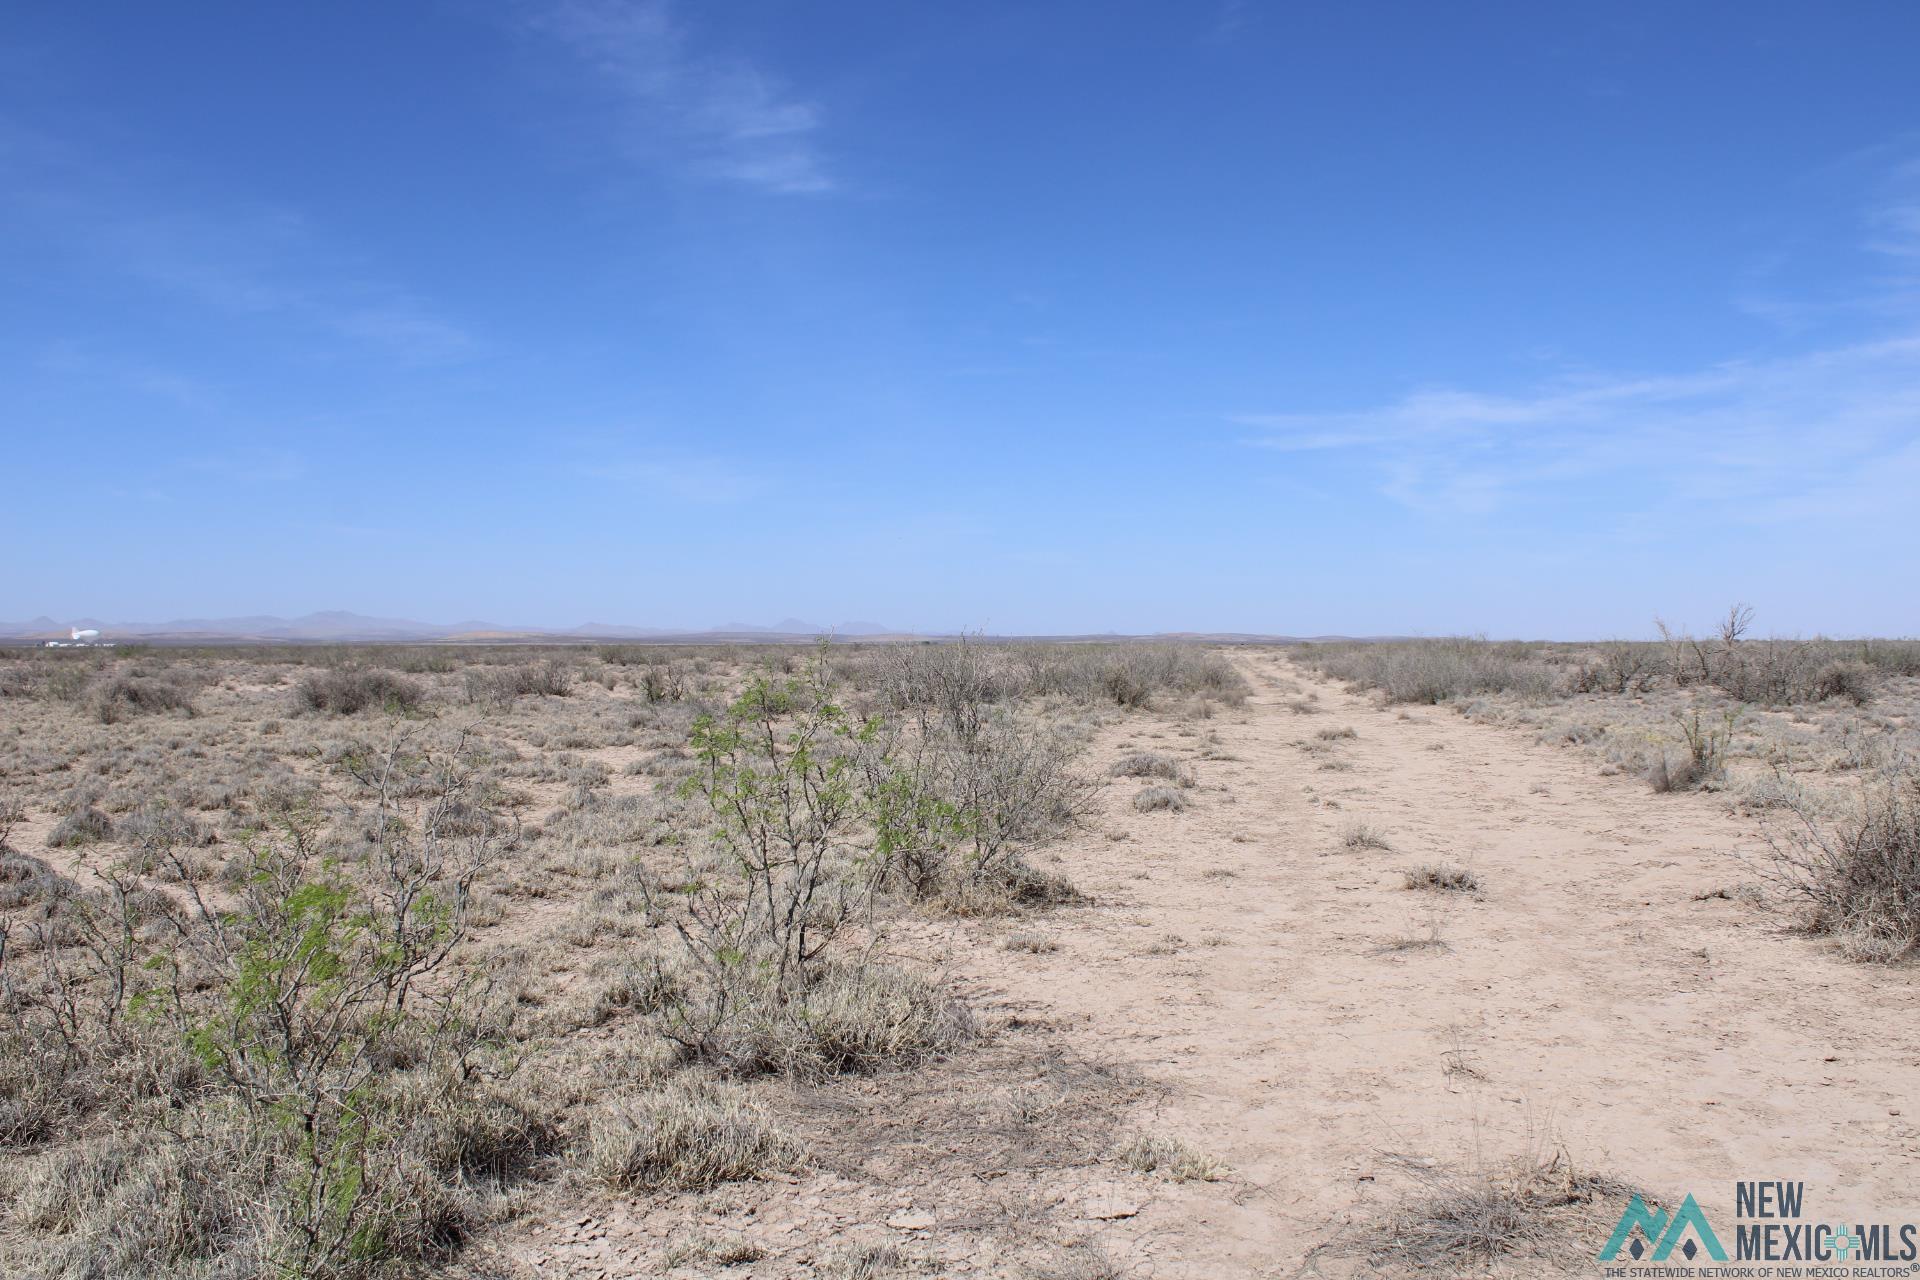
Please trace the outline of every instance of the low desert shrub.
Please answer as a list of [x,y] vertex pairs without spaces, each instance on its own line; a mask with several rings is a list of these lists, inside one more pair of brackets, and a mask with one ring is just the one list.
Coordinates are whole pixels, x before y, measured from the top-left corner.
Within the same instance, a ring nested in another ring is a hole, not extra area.
[[1863,706],[1873,699],[1875,681],[1872,669],[1864,663],[1840,661],[1827,663],[1818,669],[1807,686],[1809,700],[1820,701],[1831,699],[1843,700],[1857,706]]
[[396,713],[414,710],[425,700],[425,692],[420,685],[396,673],[380,669],[339,668],[316,673],[303,679],[296,688],[294,696],[296,710],[348,715],[374,709]]
[[1725,712],[1719,725],[1703,722],[1700,710],[1696,709],[1686,717],[1676,713],[1688,754],[1678,761],[1670,760],[1664,751],[1658,752],[1649,770],[1648,780],[1655,792],[1662,793],[1696,789],[1707,783],[1724,778],[1726,757],[1735,721],[1735,712]]
[[[893,761],[873,724],[855,726],[836,700],[827,663],[816,660],[800,677],[755,679],[723,716],[701,716],[690,737],[697,767],[681,791],[705,811],[704,849],[670,885],[643,877],[639,887],[650,907],[670,925],[681,942],[686,974],[665,1011],[664,1030],[686,1053],[735,1074],[772,1071],[806,1075],[865,1070],[912,1060],[945,1045],[964,1030],[954,1002],[924,980],[830,946],[843,934],[872,936],[870,909],[876,893],[907,856],[910,841],[936,882],[970,841],[996,838],[981,820],[958,821],[961,806],[936,794],[938,756],[921,753],[911,776]],[[1009,848],[994,862],[997,875],[1014,862]]]
[[411,674],[450,674],[459,668],[459,658],[453,650],[439,647],[423,647],[401,651],[393,657],[393,664],[398,670]]
[[1131,804],[1135,810],[1142,813],[1159,812],[1182,812],[1190,806],[1185,795],[1178,789],[1166,786],[1148,786],[1135,795]]
[[1300,662],[1349,682],[1383,691],[1390,702],[1438,703],[1507,692],[1529,700],[1581,694],[1637,695],[1660,688],[1715,687],[1740,702],[1775,706],[1813,703],[1835,698],[1861,705],[1876,695],[1879,676],[1920,674],[1920,641],[1837,641],[1821,639],[1747,638],[1753,610],[1735,606],[1718,625],[1717,634],[1702,640],[1659,623],[1661,640],[1649,642],[1611,641],[1596,646],[1453,639],[1308,644],[1295,651]]
[[1146,708],[1158,694],[1202,695],[1236,706],[1244,701],[1249,691],[1245,679],[1224,655],[1197,645],[1165,643],[1079,645],[1071,644],[1025,645],[1016,647],[1011,656],[1025,692],[1039,696],[1058,695],[1089,703],[1109,702],[1126,708]]
[[107,840],[113,837],[114,829],[112,821],[106,814],[90,803],[82,803],[58,822],[48,836],[47,845],[56,848],[77,848]]
[[973,750],[994,708],[1024,693],[1021,673],[1011,668],[1005,651],[968,638],[949,644],[899,647],[880,653],[877,691],[884,704],[894,710],[920,712],[923,731],[942,730],[967,750]]
[[122,675],[115,675],[102,680],[89,691],[86,701],[94,716],[103,724],[115,724],[131,715],[180,710],[192,716],[194,708],[190,690],[173,681]]
[[1559,673],[1528,645],[1455,638],[1451,639],[1302,646],[1297,656],[1306,664],[1348,682],[1382,690],[1391,703],[1435,704],[1493,692],[1511,692],[1534,699],[1552,695]]
[[523,696],[568,696],[572,689],[572,672],[566,665],[550,659],[544,661],[496,667],[469,668],[464,677],[465,694],[469,703],[502,707]]
[[1769,822],[1765,829],[1770,851],[1771,879],[1806,907],[1810,927],[1837,936],[1852,958],[1888,962],[1902,959],[1920,947],[1920,765],[1903,758],[1884,769],[1838,817],[1828,818],[1797,792],[1785,791],[1780,811],[1786,816]]
[[874,850],[883,885],[903,888],[912,896],[969,915],[1078,899],[1069,885],[1034,869],[1026,859],[1033,850],[1090,816],[1102,782],[1077,771],[1078,740],[1008,709],[998,709],[973,729],[970,744],[936,720],[916,727],[870,723],[862,732],[858,756],[862,802],[874,827]]

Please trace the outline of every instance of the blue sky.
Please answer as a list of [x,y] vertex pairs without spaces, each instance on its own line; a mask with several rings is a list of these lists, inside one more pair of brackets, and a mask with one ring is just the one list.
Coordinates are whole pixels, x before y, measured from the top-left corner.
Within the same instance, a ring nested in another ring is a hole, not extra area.
[[1920,8],[1906,4],[871,3],[426,0],[408,4],[11,5],[0,21],[0,413],[6,441],[0,615],[144,619],[338,608],[438,620],[688,626],[789,616],[1007,632],[1198,630],[1643,635],[1656,615],[1702,628],[1736,598],[1757,605],[1762,631],[1920,633],[1920,86]]

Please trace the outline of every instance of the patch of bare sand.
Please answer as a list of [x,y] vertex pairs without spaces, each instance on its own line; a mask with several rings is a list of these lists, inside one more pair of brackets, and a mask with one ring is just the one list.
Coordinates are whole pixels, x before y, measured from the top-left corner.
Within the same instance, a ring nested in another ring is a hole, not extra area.
[[[1749,877],[1732,855],[1760,849],[1758,834],[1709,796],[1655,795],[1634,779],[1596,777],[1592,761],[1437,709],[1385,710],[1268,653],[1240,657],[1257,691],[1242,718],[1213,721],[1212,759],[1189,757],[1199,783],[1187,812],[1135,815],[1126,783],[1109,794],[1106,825],[1129,839],[1092,832],[1061,849],[1062,868],[1100,904],[1042,922],[1059,950],[1034,954],[954,941],[949,957],[986,1008],[1046,1018],[1066,1051],[1097,1053],[1167,1086],[1141,1125],[1185,1138],[1235,1171],[1221,1184],[1141,1180],[1142,1211],[1107,1231],[1111,1251],[1165,1277],[1289,1275],[1306,1265],[1336,1275],[1352,1261],[1315,1248],[1352,1239],[1417,1185],[1404,1158],[1466,1167],[1560,1140],[1578,1164],[1666,1194],[1695,1193],[1710,1214],[1730,1218],[1736,1177],[1804,1179],[1817,1206],[1855,1220],[1920,1209],[1920,1000],[1912,970],[1853,967],[1822,943],[1786,931],[1779,917],[1702,894]],[[1469,867],[1484,887],[1479,896],[1409,892],[1400,869],[1437,860]],[[1348,852],[1339,833],[1355,817],[1380,829],[1392,848]],[[1306,751],[1316,730],[1351,724],[1359,736]],[[1572,1274],[1591,1275],[1596,1240],[1581,1240]],[[1326,714],[1296,714],[1297,680]],[[1442,945],[1389,949],[1438,931]]]

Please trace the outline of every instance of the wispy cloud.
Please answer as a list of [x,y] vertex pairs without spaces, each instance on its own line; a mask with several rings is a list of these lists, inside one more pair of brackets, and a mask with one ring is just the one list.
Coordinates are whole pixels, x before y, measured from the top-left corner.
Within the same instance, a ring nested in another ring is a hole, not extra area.
[[425,364],[458,358],[472,350],[475,341],[462,327],[404,288],[371,271],[295,211],[236,200],[223,203],[197,200],[191,208],[169,199],[163,183],[137,183],[119,166],[105,164],[51,137],[0,122],[0,214],[56,244],[82,250],[94,264],[194,304],[234,316],[270,318],[403,361]]
[[[1856,223],[1838,240],[1793,243],[1791,237],[1751,263],[1745,284],[1733,301],[1736,307],[1789,333],[1804,332],[1821,324],[1869,321],[1907,325],[1920,320],[1920,135],[1907,134],[1851,153],[1804,176],[1805,183],[1828,195],[1837,189],[1858,192]],[[1846,250],[1860,251],[1849,261]]]
[[277,210],[231,210],[223,214],[126,217],[97,207],[90,222],[72,224],[132,275],[230,314],[272,316],[341,338],[410,363],[433,363],[460,358],[470,352],[475,342],[465,330],[401,288],[357,270],[297,216]]
[[1867,246],[1873,251],[1920,264],[1920,194],[1907,199],[1890,201],[1874,209],[1870,216],[1870,235]]
[[[1421,389],[1378,407],[1331,413],[1237,413],[1229,420],[1252,431],[1245,444],[1372,474],[1378,492],[1410,508],[1449,513],[1491,513],[1508,508],[1578,502],[1589,511],[1603,504],[1626,520],[1655,511],[1693,511],[1727,524],[1892,512],[1897,505],[1888,476],[1909,477],[1920,464],[1920,153],[1910,137],[1849,157],[1821,178],[1866,187],[1863,240],[1859,222],[1842,244],[1871,253],[1858,279],[1815,296],[1741,296],[1734,305],[1793,332],[1836,321],[1876,319],[1886,338],[1831,343],[1791,355],[1729,361],[1666,375],[1568,378],[1514,392],[1451,387]],[[1785,265],[1785,251],[1755,269],[1763,279]]]
[[700,176],[783,194],[819,194],[835,187],[817,147],[822,115],[815,105],[791,96],[763,70],[741,59],[696,52],[684,26],[666,0],[565,0],[538,14],[532,25],[593,69],[632,115],[623,143],[637,157],[681,164]]
[[1910,471],[1920,439],[1920,334],[1778,359],[1727,363],[1679,376],[1587,380],[1508,395],[1453,389],[1424,390],[1374,408],[1341,413],[1239,413],[1229,420],[1254,431],[1244,443],[1290,454],[1324,454],[1373,470],[1378,492],[1417,510],[1485,513],[1522,503],[1558,503],[1607,476],[1623,507],[1699,503],[1721,518],[1752,521],[1797,519],[1815,507],[1835,514],[1856,501],[1884,505],[1886,467]]
[[1212,42],[1224,42],[1236,37],[1247,24],[1249,17],[1250,0],[1220,0],[1213,11],[1212,21],[1208,27],[1205,38]]

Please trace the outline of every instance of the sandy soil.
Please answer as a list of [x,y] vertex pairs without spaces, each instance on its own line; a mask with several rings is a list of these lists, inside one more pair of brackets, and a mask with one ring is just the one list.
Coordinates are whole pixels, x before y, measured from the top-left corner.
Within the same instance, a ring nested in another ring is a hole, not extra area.
[[[752,1243],[762,1256],[740,1265],[684,1260],[671,1274],[789,1277],[868,1274],[846,1266],[848,1248],[897,1245],[920,1275],[1238,1277],[1353,1274],[1383,1220],[1437,1172],[1492,1168],[1516,1154],[1563,1147],[1576,1165],[1676,1199],[1687,1192],[1730,1222],[1735,1178],[1804,1179],[1811,1210],[1854,1219],[1912,1217],[1920,1207],[1920,1006],[1914,970],[1855,966],[1728,889],[1753,880],[1760,833],[1713,796],[1653,794],[1639,779],[1598,776],[1592,757],[1434,708],[1384,709],[1263,651],[1236,655],[1257,692],[1243,710],[1191,725],[1126,718],[1096,737],[1092,767],[1144,748],[1179,758],[1194,774],[1187,811],[1138,814],[1130,804],[1143,781],[1118,779],[1088,832],[1050,852],[1095,904],[1010,922],[911,921],[895,930],[890,948],[940,965],[995,1035],[982,1049],[931,1068],[796,1092],[786,1109],[808,1132],[813,1169],[789,1182],[738,1184],[712,1196],[542,1211],[497,1257],[514,1275],[664,1275],[675,1244],[703,1237]],[[1231,1169],[1222,1181],[1178,1183],[1132,1172],[1111,1155],[1114,1141],[1136,1130],[1182,1138]],[[1442,860],[1470,868],[1483,888],[1475,895],[1407,890],[1401,869]],[[1582,1223],[1564,1242],[1562,1273],[1593,1278],[1605,1227]],[[1342,828],[1361,819],[1386,836],[1390,849],[1347,849]],[[1031,1125],[1006,1120],[1016,1098],[1052,1099],[1053,1115]],[[1556,1274],[1538,1258],[1497,1264],[1495,1275]],[[1009,937],[1038,934],[1058,950],[1009,949]],[[1345,725],[1358,737],[1321,742],[1315,733]],[[1391,949],[1436,931],[1443,945]]]
[[[1757,832],[1708,796],[1654,796],[1640,780],[1596,777],[1592,760],[1436,709],[1384,710],[1268,653],[1242,656],[1256,692],[1242,720],[1220,719],[1188,812],[1139,815],[1123,809],[1137,785],[1115,786],[1109,823],[1131,839],[1090,834],[1062,850],[1064,869],[1101,904],[1042,922],[1060,949],[1035,955],[970,945],[951,954],[980,1005],[1046,1019],[1068,1048],[1134,1067],[1169,1087],[1144,1124],[1187,1139],[1234,1170],[1221,1184],[1141,1181],[1142,1211],[1101,1229],[1110,1254],[1155,1276],[1212,1277],[1344,1270],[1339,1257],[1313,1251],[1337,1239],[1365,1241],[1369,1223],[1412,1188],[1403,1159],[1469,1167],[1543,1144],[1563,1144],[1577,1163],[1665,1194],[1694,1193],[1709,1212],[1730,1215],[1736,1177],[1806,1180],[1812,1209],[1858,1218],[1911,1216],[1920,1206],[1920,1005],[1913,970],[1851,966],[1821,942],[1786,931],[1782,916],[1707,893],[1754,878],[1736,857],[1764,849]],[[1440,859],[1470,867],[1484,887],[1479,896],[1408,891],[1399,869]],[[1348,851],[1340,830],[1355,817],[1379,827],[1392,849]],[[1347,724],[1359,735],[1316,754],[1300,747],[1316,730]],[[1383,953],[1394,939],[1424,935],[1436,921],[1445,946]],[[1290,711],[1294,683],[1316,694],[1322,715]]]

